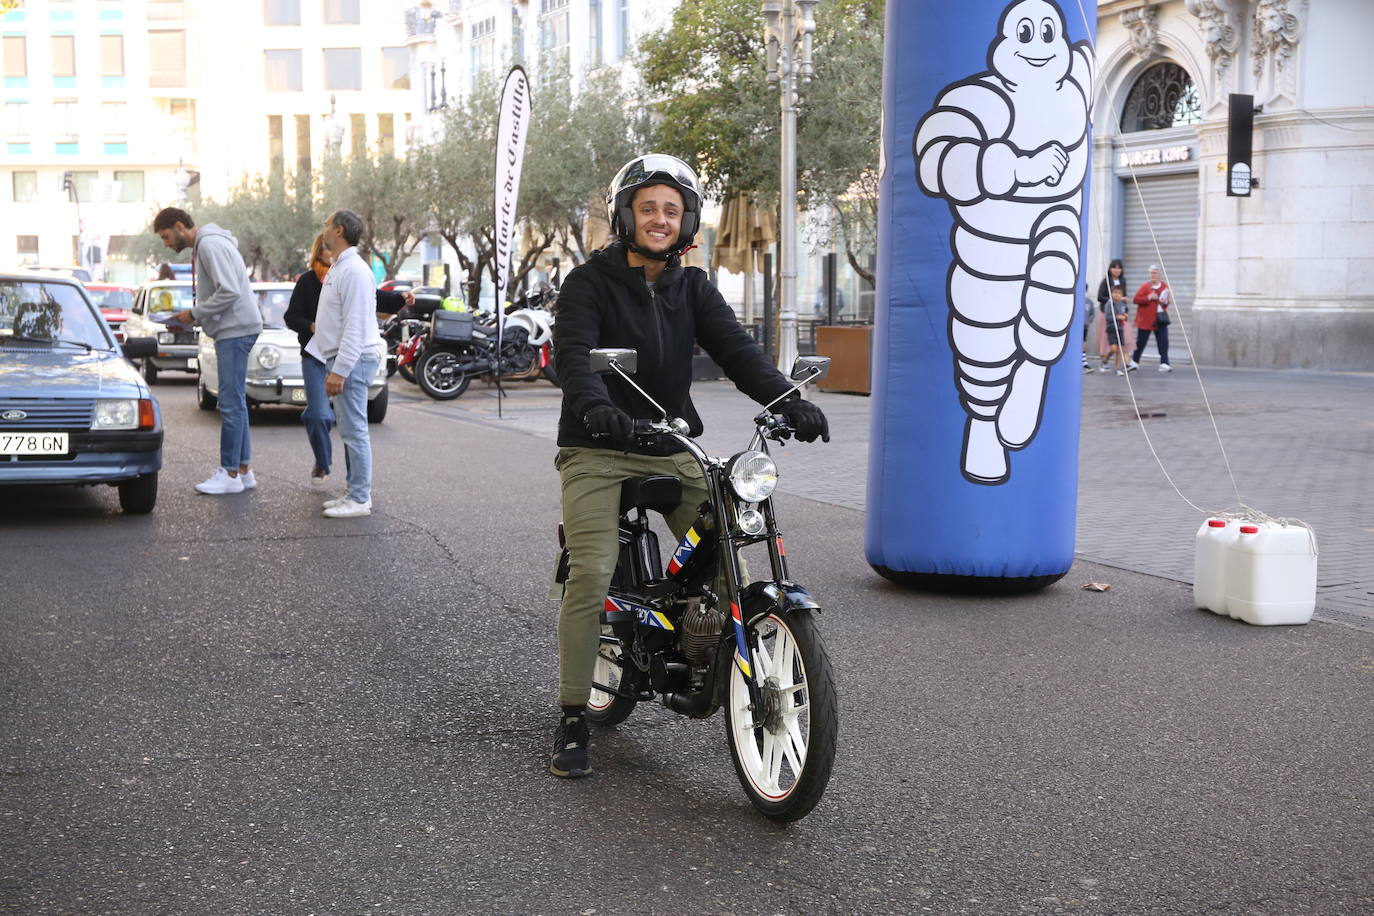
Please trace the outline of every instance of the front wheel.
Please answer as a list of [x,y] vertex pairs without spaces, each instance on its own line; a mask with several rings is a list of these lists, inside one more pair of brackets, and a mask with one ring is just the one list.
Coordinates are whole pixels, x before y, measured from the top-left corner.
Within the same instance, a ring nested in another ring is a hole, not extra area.
[[376,396],[368,400],[366,413],[368,424],[375,424],[383,422],[388,408],[389,388],[384,386]]
[[156,504],[158,488],[158,472],[153,472],[130,480],[120,482],[117,486],[120,505],[123,512],[127,514],[146,514],[151,512]]
[[[633,691],[632,679],[626,676],[622,642],[615,637],[609,624],[601,627],[601,639],[593,672],[593,682],[618,690]],[[635,708],[637,700],[615,695],[594,687],[586,708],[586,716],[590,722],[603,726],[613,726],[625,720]]]
[[797,820],[811,811],[823,795],[831,773],[837,737],[837,700],[827,651],[810,612],[801,609],[784,616],[772,613],[753,628],[758,643],[754,654],[762,708],[753,708],[746,680],[737,663],[732,662],[726,710],[727,739],[740,783],[755,808],[772,820],[786,822]]
[[429,396],[438,400],[454,399],[462,395],[469,386],[471,378],[467,371],[470,361],[464,361],[453,351],[438,349],[429,349],[421,358],[415,371],[420,388]]
[[159,369],[153,362],[151,358],[147,358],[143,361],[142,370],[142,374],[148,385],[155,385],[158,381]]

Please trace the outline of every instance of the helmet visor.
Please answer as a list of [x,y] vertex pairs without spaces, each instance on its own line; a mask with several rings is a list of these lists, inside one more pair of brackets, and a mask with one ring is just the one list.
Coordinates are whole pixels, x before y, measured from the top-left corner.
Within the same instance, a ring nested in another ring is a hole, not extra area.
[[697,177],[684,162],[672,156],[661,154],[649,154],[641,157],[630,164],[621,182],[622,188],[640,185],[653,176],[657,174],[670,178],[682,186],[699,193]]

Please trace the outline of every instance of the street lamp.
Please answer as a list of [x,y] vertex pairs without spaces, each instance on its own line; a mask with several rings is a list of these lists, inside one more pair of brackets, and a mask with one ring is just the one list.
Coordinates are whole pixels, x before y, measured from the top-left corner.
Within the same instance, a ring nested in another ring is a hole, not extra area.
[[765,21],[765,38],[768,80],[779,89],[781,117],[781,189],[779,257],[780,263],[779,307],[780,315],[778,368],[789,371],[798,354],[798,336],[796,304],[797,256],[797,160],[796,143],[797,121],[797,81],[809,82],[814,73],[812,61],[812,38],[815,29],[814,10],[819,0],[761,0]]

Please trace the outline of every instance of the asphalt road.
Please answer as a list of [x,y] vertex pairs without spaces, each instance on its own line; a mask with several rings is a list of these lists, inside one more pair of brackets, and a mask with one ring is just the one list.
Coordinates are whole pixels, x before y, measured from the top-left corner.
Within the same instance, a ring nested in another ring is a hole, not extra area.
[[[257,492],[213,499],[191,490],[215,465],[218,417],[196,410],[192,385],[169,376],[157,389],[169,424],[161,500],[151,517],[121,517],[113,490],[0,490],[0,910],[17,913],[220,914],[686,913],[1358,913],[1374,911],[1374,635],[1324,623],[1262,630],[1195,610],[1179,582],[1083,563],[1046,592],[1017,599],[956,599],[905,592],[875,577],[862,560],[862,513],[786,493],[778,499],[795,575],[821,599],[841,704],[841,744],[829,792],[808,819],[784,829],[757,816],[745,801],[728,758],[721,718],[696,723],[643,704],[621,728],[593,734],[594,778],[569,784],[546,773],[555,706],[555,604],[545,598],[558,505],[552,443],[512,424],[417,399],[400,379],[387,422],[375,428],[377,513],[365,520],[325,520],[306,481],[310,452],[294,411],[263,411],[253,422]],[[1111,581],[1108,593],[1082,591],[1085,581]]]

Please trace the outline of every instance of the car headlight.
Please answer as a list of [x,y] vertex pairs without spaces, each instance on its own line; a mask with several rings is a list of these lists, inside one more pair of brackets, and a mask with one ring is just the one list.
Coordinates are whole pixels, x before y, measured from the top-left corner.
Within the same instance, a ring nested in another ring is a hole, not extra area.
[[262,369],[272,370],[276,369],[281,363],[282,355],[281,350],[277,347],[269,345],[265,345],[259,349],[256,358],[258,364]]
[[139,427],[140,416],[139,411],[139,401],[135,399],[97,399],[91,429],[100,430],[135,429]]
[[159,343],[164,344],[170,344],[175,342],[175,332],[163,331],[158,333],[157,338]]
[[730,459],[727,470],[731,487],[738,498],[745,502],[756,503],[768,498],[775,489],[777,482],[777,468],[771,457],[760,451],[749,450],[737,454]]

